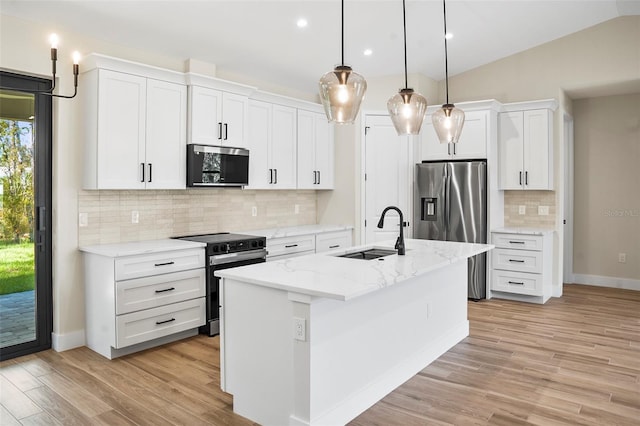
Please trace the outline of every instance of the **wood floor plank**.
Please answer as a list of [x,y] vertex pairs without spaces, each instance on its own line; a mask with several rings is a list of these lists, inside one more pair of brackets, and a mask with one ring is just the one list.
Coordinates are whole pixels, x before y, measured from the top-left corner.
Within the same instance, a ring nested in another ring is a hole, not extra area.
[[[469,303],[470,336],[351,422],[352,426],[536,425],[541,426],[579,426],[640,425],[640,292],[566,284],[562,298],[553,298],[543,306],[496,299]],[[1,405],[0,415],[6,416],[8,424],[82,424],[83,418],[91,425],[213,425],[248,426],[254,423],[232,412],[233,397],[220,390],[219,339],[201,335],[110,361],[84,347],[60,353],[48,351],[0,363],[0,378],[9,408]],[[34,411],[21,407],[16,412],[17,401],[24,402]]]
[[0,424],[3,426],[18,426],[21,424],[20,423],[4,406],[0,404]]
[[21,421],[26,418],[42,412],[41,408],[37,406],[34,402],[8,380],[4,376],[0,375],[0,404],[16,419]]

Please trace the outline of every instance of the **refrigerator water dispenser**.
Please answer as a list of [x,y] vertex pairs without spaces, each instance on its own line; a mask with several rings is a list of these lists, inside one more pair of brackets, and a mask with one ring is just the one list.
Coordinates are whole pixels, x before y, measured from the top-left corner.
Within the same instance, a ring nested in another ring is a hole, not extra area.
[[436,213],[437,209],[437,198],[422,198],[421,220],[426,221],[436,221],[437,219]]

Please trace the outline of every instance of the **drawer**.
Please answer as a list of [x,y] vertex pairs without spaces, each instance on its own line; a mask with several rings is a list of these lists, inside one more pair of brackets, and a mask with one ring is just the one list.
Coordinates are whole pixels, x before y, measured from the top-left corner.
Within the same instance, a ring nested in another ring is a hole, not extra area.
[[196,328],[205,324],[205,297],[122,315],[116,317],[116,349],[125,347],[183,331]]
[[352,246],[352,242],[351,231],[343,231],[327,233],[320,234],[316,235],[316,253],[324,252],[341,248],[347,248]]
[[543,244],[543,235],[512,234],[494,233],[492,235],[493,244],[498,248],[506,248],[532,250],[542,250]]
[[123,281],[116,283],[116,315],[138,311],[205,296],[205,283],[206,277],[204,268],[159,275]]
[[308,251],[315,252],[315,235],[306,235],[291,237],[275,238],[267,240],[267,249],[269,253],[269,257],[273,256],[293,254]]
[[534,273],[542,273],[542,252],[537,251],[502,249],[494,249],[492,256],[494,269],[509,270],[514,271]]
[[118,258],[115,261],[115,280],[119,281],[144,277],[149,276],[187,270],[205,267],[205,252],[204,248],[195,248],[197,249],[178,250]]
[[492,270],[492,277],[491,290],[528,295],[538,296],[543,294],[542,289],[542,275],[538,274],[531,274],[498,270]]

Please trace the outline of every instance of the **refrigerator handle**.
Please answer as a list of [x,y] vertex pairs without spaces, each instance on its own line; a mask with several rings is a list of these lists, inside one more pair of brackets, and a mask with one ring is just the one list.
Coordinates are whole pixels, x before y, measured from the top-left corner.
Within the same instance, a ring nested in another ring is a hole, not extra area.
[[448,236],[444,239],[448,239],[449,228],[450,206],[450,196],[449,198],[451,176],[447,173],[444,178],[445,182],[445,190],[443,195],[444,201],[443,199],[444,205],[444,219],[443,217],[444,229],[445,235]]

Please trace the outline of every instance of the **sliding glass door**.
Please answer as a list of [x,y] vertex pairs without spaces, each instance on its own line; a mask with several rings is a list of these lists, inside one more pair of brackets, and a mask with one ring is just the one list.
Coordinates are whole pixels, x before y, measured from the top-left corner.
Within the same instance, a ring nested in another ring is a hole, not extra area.
[[7,359],[50,348],[52,327],[51,220],[51,184],[52,104],[51,97],[35,93],[50,87],[52,81],[0,71],[0,360]]

